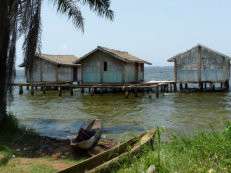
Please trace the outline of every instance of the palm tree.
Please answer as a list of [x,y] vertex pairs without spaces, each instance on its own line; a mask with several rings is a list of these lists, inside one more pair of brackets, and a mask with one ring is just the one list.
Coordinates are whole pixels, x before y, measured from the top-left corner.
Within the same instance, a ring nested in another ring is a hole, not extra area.
[[[24,61],[28,67],[27,70],[31,71],[34,58],[36,53],[40,53],[41,45],[40,37],[41,33],[41,8],[42,0],[0,0],[0,129],[3,128],[7,118],[6,106],[7,104],[7,96],[12,97],[11,92],[11,84],[14,80],[15,74],[15,64],[16,42],[19,37],[24,36],[25,40],[23,46],[24,57]],[[103,17],[110,20],[113,20],[114,14],[110,7],[110,0],[50,0],[57,8],[57,12],[65,15],[72,20],[73,24],[79,29],[84,30],[84,22],[79,5],[85,5],[89,7],[91,11],[95,12],[98,16]]]

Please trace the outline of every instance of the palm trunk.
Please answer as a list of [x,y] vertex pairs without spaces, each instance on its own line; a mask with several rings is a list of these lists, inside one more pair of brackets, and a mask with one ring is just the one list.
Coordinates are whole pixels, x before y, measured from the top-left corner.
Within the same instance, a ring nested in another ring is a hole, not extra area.
[[7,64],[6,65],[8,54],[7,56],[8,51],[9,39],[9,31],[8,14],[8,10],[9,0],[1,0],[0,3],[0,47],[0,130],[2,130],[4,128],[7,116],[6,112],[6,108],[7,100],[6,102],[7,96],[7,66],[6,68]]

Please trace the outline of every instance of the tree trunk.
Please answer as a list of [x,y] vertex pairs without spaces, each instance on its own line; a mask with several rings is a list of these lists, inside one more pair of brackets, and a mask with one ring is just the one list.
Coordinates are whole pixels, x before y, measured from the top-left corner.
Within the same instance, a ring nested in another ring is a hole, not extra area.
[[7,116],[6,111],[6,107],[7,101],[6,103],[7,97],[7,71],[6,73],[7,67],[6,68],[7,64],[6,65],[8,55],[9,35],[10,35],[9,30],[8,12],[9,0],[1,0],[0,3],[0,130],[2,130],[4,128]]

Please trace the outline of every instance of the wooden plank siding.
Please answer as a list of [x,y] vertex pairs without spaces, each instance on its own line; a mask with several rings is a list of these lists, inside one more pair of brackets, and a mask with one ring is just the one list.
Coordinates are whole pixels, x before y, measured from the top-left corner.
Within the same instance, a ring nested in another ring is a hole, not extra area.
[[198,46],[178,56],[173,60],[174,62],[174,80],[177,82],[181,81],[182,82],[206,82],[210,81],[213,82],[217,81],[222,82],[229,80],[230,76],[230,60],[227,58],[223,56],[209,50],[202,46]]

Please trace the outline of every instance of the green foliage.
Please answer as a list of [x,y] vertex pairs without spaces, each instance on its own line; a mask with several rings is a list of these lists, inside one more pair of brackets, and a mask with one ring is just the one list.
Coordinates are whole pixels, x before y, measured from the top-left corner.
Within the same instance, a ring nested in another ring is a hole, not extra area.
[[[122,167],[116,172],[139,172],[146,171],[150,165],[155,165],[157,172],[194,172],[228,172],[231,168],[231,157],[230,153],[231,149],[231,124],[228,120],[224,120],[223,124],[225,125],[225,128],[221,131],[212,130],[208,133],[200,131],[190,136],[186,136],[178,135],[173,137],[170,143],[159,143],[156,145],[154,150],[151,148],[146,148],[140,157],[133,157],[130,163],[124,163]],[[157,134],[156,138],[158,142],[160,142],[161,129]]]
[[3,152],[10,153],[11,151],[11,146],[16,144],[20,145],[29,144],[33,142],[36,137],[38,137],[38,134],[33,131],[33,129],[29,128],[24,125],[19,123],[15,116],[11,114],[10,113],[7,117],[6,126],[5,125],[5,130],[0,132],[0,152],[5,151]]

